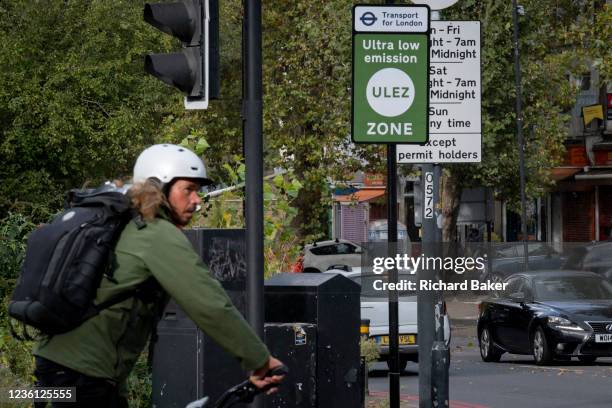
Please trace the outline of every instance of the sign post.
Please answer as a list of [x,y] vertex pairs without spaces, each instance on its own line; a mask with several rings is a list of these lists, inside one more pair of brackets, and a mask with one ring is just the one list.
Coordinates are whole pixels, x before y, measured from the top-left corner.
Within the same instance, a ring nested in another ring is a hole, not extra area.
[[[386,0],[387,5],[358,5],[353,8],[353,42],[351,134],[355,143],[387,143],[387,179],[388,247],[389,255],[395,257],[397,249],[397,190],[396,143],[423,143],[428,141],[428,133],[429,37],[429,8],[425,6],[393,6],[393,0]],[[391,408],[400,408],[400,383],[398,317],[398,295],[396,291],[389,291],[389,387]],[[391,269],[388,278],[389,283],[398,283],[398,273],[396,269]]]

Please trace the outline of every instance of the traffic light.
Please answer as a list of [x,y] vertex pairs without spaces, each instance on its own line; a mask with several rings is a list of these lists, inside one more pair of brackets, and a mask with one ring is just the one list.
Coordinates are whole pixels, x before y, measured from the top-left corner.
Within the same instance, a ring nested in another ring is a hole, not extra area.
[[180,40],[183,44],[182,52],[163,54],[148,54],[145,58],[145,71],[164,82],[177,88],[186,94],[185,105],[186,109],[206,109],[210,98],[218,97],[219,90],[218,69],[219,54],[218,49],[218,0],[185,0],[180,2],[170,3],[147,3],[144,7],[144,20],[156,28]]

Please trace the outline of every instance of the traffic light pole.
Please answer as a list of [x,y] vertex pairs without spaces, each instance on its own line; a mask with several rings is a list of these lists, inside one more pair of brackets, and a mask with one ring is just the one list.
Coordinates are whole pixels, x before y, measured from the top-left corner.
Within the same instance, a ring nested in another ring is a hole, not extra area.
[[[244,149],[246,168],[246,184],[245,189],[246,211],[246,245],[248,321],[260,338],[264,339],[264,301],[263,297],[264,275],[263,242],[263,134],[262,69],[261,0],[244,0],[243,41],[243,123]],[[254,402],[252,407],[263,408],[263,399],[259,396]]]
[[[398,307],[398,293],[394,290],[388,290],[389,332],[389,372],[390,408],[399,408],[400,400],[400,372],[399,349],[399,330]],[[387,209],[388,221],[387,225],[388,243],[388,256],[394,258],[397,253],[397,177],[396,148],[396,144],[387,144]],[[396,268],[392,268],[389,272],[388,283],[393,284],[398,283],[398,272]]]

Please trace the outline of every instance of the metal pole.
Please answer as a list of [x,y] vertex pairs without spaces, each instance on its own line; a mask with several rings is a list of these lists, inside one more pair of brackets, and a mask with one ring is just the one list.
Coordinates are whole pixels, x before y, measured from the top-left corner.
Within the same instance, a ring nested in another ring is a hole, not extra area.
[[[399,349],[398,293],[394,290],[388,290],[389,304],[389,374],[390,408],[399,408],[400,400],[400,372]],[[388,246],[388,256],[394,258],[397,253],[397,185],[396,144],[387,144],[387,184]],[[398,272],[396,268],[389,271],[389,282],[394,284],[398,282]]]
[[[442,291],[436,292],[436,301],[434,310],[435,340],[432,345],[431,354],[432,363],[431,374],[431,392],[432,406],[437,407],[449,407],[449,375],[450,353],[449,348],[445,341],[444,332],[444,296]],[[441,166],[435,164],[433,170],[434,192],[433,190],[434,208],[434,220],[435,224],[434,249],[435,256],[442,256],[442,244],[441,230],[437,224],[437,205],[440,201],[439,192],[439,184],[441,173]],[[436,270],[436,280],[441,281],[444,279],[442,270]]]
[[[442,313],[443,303],[443,294],[430,291],[417,291],[418,306],[417,310],[419,355],[419,407],[424,408],[448,406],[448,348],[444,340],[444,317]],[[437,164],[422,164],[423,183],[423,234],[422,247],[426,256],[436,256],[440,254],[441,231],[437,225],[437,205],[439,201],[439,189],[441,166]],[[427,218],[426,210],[428,203],[426,202],[428,178],[433,186],[433,202],[429,207],[433,207],[433,217]],[[421,271],[419,273],[419,280],[424,279],[428,280],[442,279],[441,271]],[[433,11],[431,15],[431,20],[440,20],[439,12]]]
[[523,131],[523,123],[524,119],[522,114],[521,93],[521,72],[519,55],[519,39],[518,16],[518,8],[516,0],[512,0],[513,35],[514,49],[515,75],[516,101],[516,112],[517,140],[519,152],[520,191],[522,212],[521,219],[521,233],[524,246],[524,271],[528,270],[528,242],[526,222],[527,218],[526,213],[525,178],[524,148]]
[[[394,290],[389,290],[389,358],[389,374],[390,408],[400,408],[400,371],[399,348],[399,327],[398,304],[398,293]],[[397,179],[396,148],[396,144],[387,144],[387,185],[388,245],[389,257],[395,257],[397,250]],[[389,283],[397,284],[398,278],[398,273],[396,268],[389,271]],[[395,0],[385,0],[385,4],[394,4]]]
[[[432,408],[432,349],[434,341],[435,318],[434,307],[436,294],[431,291],[423,291],[419,290],[417,293],[417,306],[419,361],[419,408]],[[436,221],[435,216],[428,217],[427,207],[428,185],[433,184],[433,172],[434,166],[431,164],[422,164],[423,208],[423,212],[422,226],[423,230],[422,239],[422,250],[427,257],[435,256],[433,249],[436,233]],[[436,273],[423,268],[418,271],[418,280],[434,280]]]
[[[246,167],[246,186],[245,190],[246,208],[246,228],[247,232],[246,243],[248,320],[256,333],[263,339],[264,335],[264,308],[263,295],[264,273],[263,244],[264,239],[263,228],[263,143],[262,92],[261,0],[244,0],[244,12],[243,29],[245,45],[243,59],[244,70],[243,89],[243,122],[244,148]],[[253,407],[263,408],[263,398],[256,398]]]

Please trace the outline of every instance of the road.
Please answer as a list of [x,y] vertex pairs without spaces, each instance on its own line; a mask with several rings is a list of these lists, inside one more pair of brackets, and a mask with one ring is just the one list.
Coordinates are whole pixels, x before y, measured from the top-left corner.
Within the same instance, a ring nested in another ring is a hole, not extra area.
[[[517,408],[600,408],[612,406],[612,393],[610,386],[612,379],[612,358],[599,359],[594,365],[589,366],[574,360],[570,362],[560,362],[550,367],[541,367],[535,366],[531,357],[505,354],[499,363],[483,363],[480,357],[474,327],[454,324],[451,346],[450,388],[451,408]],[[401,392],[405,401],[413,401],[415,407],[418,394],[418,364],[409,363],[407,369],[401,376]],[[386,363],[373,363],[369,375],[369,390],[374,395],[382,396],[388,392],[388,384]]]

